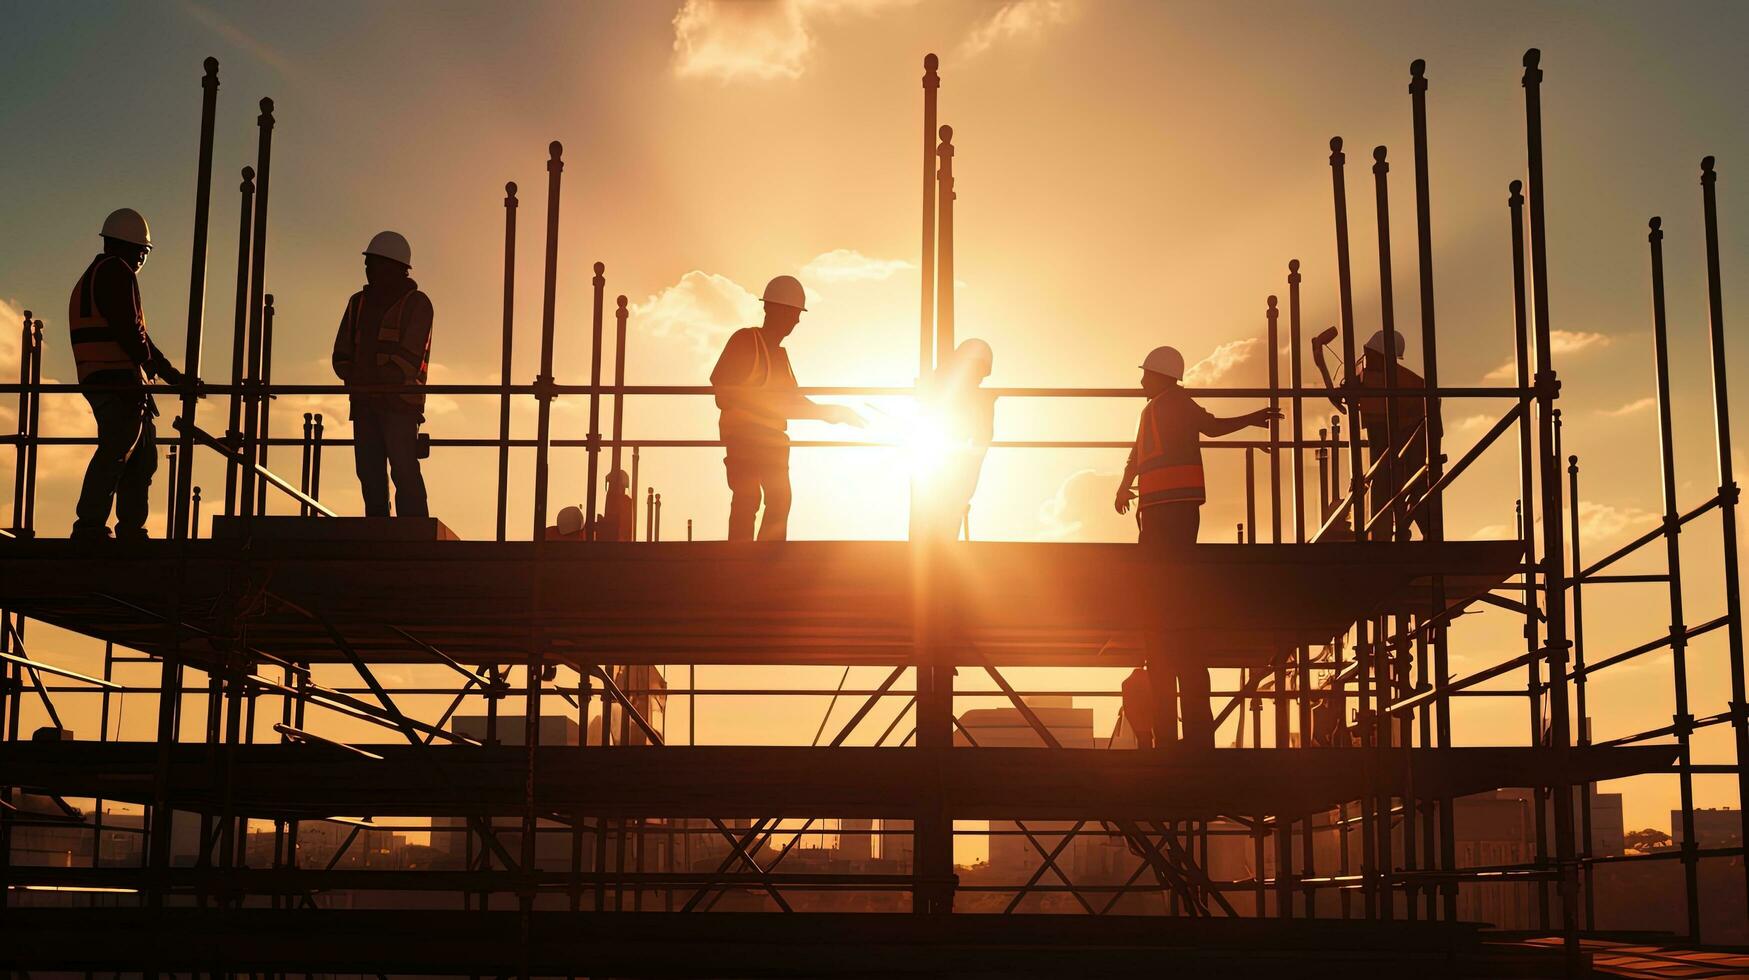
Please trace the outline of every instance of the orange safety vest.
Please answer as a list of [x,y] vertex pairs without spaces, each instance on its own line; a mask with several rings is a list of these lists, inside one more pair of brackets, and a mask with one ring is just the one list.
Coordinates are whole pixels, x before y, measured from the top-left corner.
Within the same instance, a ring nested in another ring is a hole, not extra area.
[[[399,367],[410,383],[426,385],[428,375],[431,332],[427,331],[422,349],[418,351],[402,346],[402,337],[408,299],[417,293],[418,289],[411,289],[385,311],[377,327],[376,368],[392,363]],[[347,312],[355,338],[363,308],[364,292],[360,291],[354,295]],[[423,408],[423,393],[403,393],[395,396],[416,408]]]
[[[92,374],[107,371],[131,371],[140,376],[142,367],[119,341],[116,330],[98,308],[96,293],[97,272],[108,261],[122,261],[118,256],[98,255],[77,282],[71,296],[68,322],[78,378],[82,383]],[[136,279],[130,274],[133,325],[142,340],[146,339],[146,328]]]
[[[1173,394],[1169,393],[1151,400],[1142,412],[1137,448],[1137,472],[1139,479],[1139,508],[1172,503],[1203,503],[1206,498],[1198,429],[1193,423],[1188,433],[1181,431],[1186,427],[1168,414],[1176,405],[1165,400]],[[1188,396],[1179,396],[1187,404]]]
[[[748,328],[754,337],[754,362],[745,380],[740,383],[744,386],[772,389],[795,389],[798,384],[786,358],[783,375],[776,375],[772,368],[776,360],[771,352],[763,331],[758,328]],[[787,428],[787,420],[761,415],[736,407],[729,407],[722,410],[720,425],[723,431],[743,430],[750,428],[770,430],[781,439]]]

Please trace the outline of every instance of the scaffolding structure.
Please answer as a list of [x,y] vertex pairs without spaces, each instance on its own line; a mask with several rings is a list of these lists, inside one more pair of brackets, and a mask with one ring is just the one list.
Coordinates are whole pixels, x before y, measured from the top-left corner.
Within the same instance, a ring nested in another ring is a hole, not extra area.
[[[710,397],[709,386],[625,384],[626,296],[608,310],[604,264],[593,264],[589,384],[563,384],[553,375],[563,147],[549,146],[539,372],[531,384],[512,380],[518,187],[506,184],[501,383],[426,386],[428,393],[498,398],[497,438],[430,437],[433,449],[496,449],[496,541],[370,540],[320,500],[323,453],[349,445],[306,414],[300,436],[272,434],[272,396],[401,391],[272,381],[273,297],[264,290],[274,103],[262,99],[256,163],[242,172],[230,383],[179,388],[164,541],[92,544],[37,534],[37,450],[95,440],[41,432],[41,400],[84,390],[41,381],[43,323],[25,312],[18,404],[12,526],[1,543],[0,943],[38,966],[490,972],[620,975],[816,975],[847,970],[1111,975],[1158,968],[1162,957],[1245,973],[1243,954],[1294,957],[1343,973],[1376,956],[1456,976],[1488,963],[1475,928],[1457,921],[1460,886],[1490,880],[1535,890],[1541,924],[1577,963],[1602,862],[1673,859],[1683,866],[1689,941],[1704,942],[1698,876],[1704,861],[1744,862],[1744,847],[1701,848],[1694,829],[1694,776],[1733,775],[1749,812],[1749,739],[1713,158],[1701,163],[1719,488],[1687,511],[1677,502],[1659,219],[1649,235],[1664,514],[1659,525],[1597,562],[1580,559],[1577,457],[1563,459],[1546,252],[1539,53],[1524,58],[1526,169],[1509,189],[1517,377],[1509,386],[1447,387],[1438,380],[1424,63],[1409,70],[1423,387],[1400,387],[1386,357],[1384,451],[1369,451],[1357,388],[1325,427],[1305,403],[1331,394],[1304,384],[1299,261],[1286,266],[1286,383],[1273,356],[1266,388],[1192,390],[1197,398],[1264,400],[1287,413],[1260,439],[1208,440],[1205,449],[1244,455],[1247,517],[1236,544],[1203,544],[1169,565],[1122,545],[862,542],[663,543],[653,489],[642,543],[546,541],[552,453],[586,452],[592,516],[601,454],[691,448],[720,441],[625,437],[626,397]],[[1115,691],[1018,691],[1003,672],[1015,666],[1136,667],[1143,633],[1163,613],[1193,635],[1208,664],[1241,671],[1216,707],[1254,747],[1145,752],[1066,747],[1027,695],[1115,696]],[[807,746],[667,745],[652,701],[751,693],[856,699],[850,719]],[[953,129],[938,125],[939,60],[925,59],[921,378],[954,349]],[[143,805],[139,866],[41,867],[11,861],[13,835],[40,823],[93,825],[21,811],[22,794],[93,801],[100,838],[106,801]],[[1595,856],[1587,793],[1595,781],[1652,772],[1678,778],[1685,834],[1668,854]],[[1668,649],[1677,709],[1670,725],[1593,743],[1587,687],[1599,670]],[[1489,448],[1516,436],[1523,518],[1513,539],[1448,541],[1443,495]],[[1534,789],[1538,852],[1529,863],[1465,867],[1457,857],[1454,800],[1504,786]],[[1587,659],[1582,598],[1607,584],[1665,582],[1669,631],[1624,651]],[[336,865],[377,819],[419,818],[466,843],[462,869],[361,870]],[[910,859],[882,873],[783,870],[824,819],[883,821],[865,831]],[[875,688],[701,689],[692,670],[703,664],[877,666],[888,672]],[[218,62],[206,61],[185,373],[200,376]],[[1490,682],[1521,676],[1530,729],[1522,746],[1461,747],[1451,732],[1454,698],[1502,695]],[[1685,616],[1679,531],[1715,511],[1722,529],[1724,611],[1695,625]],[[1524,651],[1458,677],[1448,647],[1452,620],[1485,604],[1524,616]],[[953,862],[956,837],[1020,837],[1037,863],[1024,883],[962,882]],[[1343,364],[1357,378],[1345,154],[1339,137],[1329,144]],[[1693,716],[1687,677],[1689,641],[1722,630],[1732,687],[1725,710]],[[100,698],[100,740],[30,739],[21,722],[34,698],[53,733],[63,729],[56,698]],[[1024,718],[1037,747],[984,747],[956,708],[993,698]],[[103,641],[101,677],[58,666],[29,637],[32,619]],[[1439,419],[1448,400],[1507,405],[1474,446],[1449,462]],[[1120,883],[1076,882],[1063,855],[1089,836],[1114,842],[1133,868]],[[1383,331],[1394,330],[1387,152],[1373,151]],[[507,520],[511,448],[534,450],[532,525],[524,541]],[[155,742],[109,741],[111,711],[129,694],[156,704]],[[338,890],[440,897],[413,911],[320,909],[322,895]],[[888,897],[915,918],[827,912],[798,898],[848,892]],[[227,461],[214,535],[202,539],[196,453]],[[300,865],[299,837],[315,821],[350,828],[327,868]],[[953,915],[987,893],[1021,914],[1031,896],[1067,896],[1075,915]],[[1210,840],[1247,839],[1255,857],[1248,878],[1210,874]],[[387,664],[430,664],[455,675],[452,687],[396,687],[379,676]],[[1732,728],[1735,763],[1696,763],[1690,737],[1714,725]],[[588,433],[560,439],[550,413],[556,397],[588,398]],[[998,398],[1135,398],[1133,389],[1004,388]],[[343,741],[321,731],[326,713],[380,727],[385,744]],[[1664,573],[1608,574],[1616,562],[1662,542]],[[1007,440],[998,449],[1124,448],[1127,441]],[[224,435],[201,428],[202,397],[228,398]],[[512,438],[511,405],[535,399],[535,437]],[[577,745],[549,744],[543,719],[577,718]],[[155,687],[118,683],[116,666],[158,664]],[[805,395],[911,396],[914,388],[831,387]],[[1281,302],[1264,304],[1266,349],[1281,351]],[[199,826],[192,866],[175,861],[176,827]],[[408,695],[449,695],[436,718],[405,711]],[[182,741],[183,713],[205,702],[205,739]],[[485,730],[469,735],[451,722],[468,703],[484,710]],[[1404,400],[1422,403],[1419,432],[1393,432]],[[32,908],[40,891],[105,907]],[[606,315],[617,337],[612,383],[603,381]],[[269,467],[269,450],[296,451],[296,478]],[[335,664],[356,670],[355,686],[317,682]],[[271,827],[271,853],[257,861],[247,838]],[[268,514],[269,492],[290,499],[295,516]],[[100,948],[76,940],[96,922],[108,937]],[[903,705],[876,737],[871,713]],[[845,947],[886,951],[845,965]],[[955,687],[974,672],[995,689]]]

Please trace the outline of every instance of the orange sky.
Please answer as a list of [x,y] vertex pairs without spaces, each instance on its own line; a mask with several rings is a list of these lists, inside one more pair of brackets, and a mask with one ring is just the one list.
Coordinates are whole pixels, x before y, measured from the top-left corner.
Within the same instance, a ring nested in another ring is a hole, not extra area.
[[[503,181],[522,184],[515,379],[535,375],[546,141],[567,145],[557,375],[562,382],[586,381],[589,263],[606,262],[609,291],[634,303],[628,379],[639,384],[702,384],[721,339],[757,316],[752,297],[770,275],[797,274],[810,289],[810,310],[789,346],[804,384],[908,385],[915,372],[921,54],[942,55],[942,119],[957,129],[959,329],[996,347],[994,385],[1122,386],[1149,346],[1177,343],[1215,385],[1260,381],[1264,296],[1282,291],[1287,259],[1303,260],[1307,333],[1335,320],[1327,138],[1348,139],[1357,323],[1369,334],[1379,321],[1370,147],[1391,147],[1397,318],[1420,365],[1406,64],[1428,59],[1442,381],[1494,384],[1511,351],[1505,186],[1523,167],[1519,55],[1532,44],[1545,50],[1552,306],[1569,449],[1583,459],[1582,545],[1594,556],[1650,526],[1658,507],[1644,220],[1665,216],[1681,493],[1694,503],[1714,488],[1696,176],[1702,154],[1719,156],[1727,315],[1747,310],[1744,164],[1749,155],[1743,8],[1722,4],[1213,5],[1026,0],[1004,3],[809,0],[520,6],[490,11],[419,4],[240,6],[178,2],[13,13],[17,52],[0,114],[12,151],[0,157],[8,233],[0,242],[0,376],[16,364],[16,310],[34,308],[48,325],[48,376],[71,377],[61,305],[108,209],[129,204],[147,213],[160,246],[140,279],[153,334],[168,351],[182,351],[199,59],[213,53],[223,63],[204,374],[228,374],[238,166],[253,162],[255,99],[277,100],[267,289],[278,298],[277,380],[327,383],[326,355],[344,298],[360,284],[358,249],[384,226],[412,239],[416,277],[435,302],[434,382],[497,380]],[[976,538],[1126,540],[1134,528],[1107,508],[1121,452],[995,451],[971,516]],[[893,450],[797,450],[795,537],[899,537],[905,528],[905,477]],[[640,478],[663,493],[665,536],[721,537],[728,499],[715,449],[646,452]],[[1666,723],[1670,710],[1668,661],[1654,657],[1607,675],[1592,688],[1599,737]],[[457,449],[429,462],[434,512],[468,538],[492,533],[492,453]],[[1133,403],[1001,404],[997,438],[1125,438],[1133,427]],[[1447,504],[1452,536],[1500,536],[1511,528],[1517,464],[1508,444],[1464,477]],[[1596,655],[1641,643],[1669,621],[1657,586],[1618,586],[1621,598],[1588,602],[1587,637]],[[807,738],[824,704],[701,706],[701,734],[714,740]],[[711,438],[715,416],[701,400],[633,399],[628,436]],[[1488,612],[1459,625],[1458,672],[1504,658],[1522,641],[1510,616]],[[46,533],[62,533],[84,451],[45,448],[38,514]],[[1691,623],[1718,613],[1716,524],[1685,534]],[[1480,698],[1460,705],[1459,733],[1478,743],[1515,743],[1525,735],[1522,703]],[[1236,457],[1213,464],[1203,540],[1228,540],[1241,512]],[[428,430],[437,435],[492,435],[494,401],[434,398]],[[1728,690],[1716,634],[1693,648],[1695,713],[1720,710]],[[1675,781],[1650,777],[1630,783],[1629,825],[1665,825]],[[1506,406],[1452,404],[1446,417],[1454,459]],[[360,507],[344,449],[327,457],[322,497],[344,513]],[[313,407],[346,435],[341,399],[285,399],[274,409],[282,435]],[[555,458],[553,505],[582,500],[583,459],[576,451]],[[514,456],[510,525],[526,535],[531,457]],[[77,397],[47,404],[53,432],[91,430]],[[574,398],[556,407],[556,434],[581,437],[587,406]],[[1107,676],[1019,672],[1036,685],[1115,686]],[[1735,799],[1728,778],[1699,778],[1702,806]],[[1697,738],[1697,761],[1724,761],[1725,729]],[[834,671],[785,673],[784,683],[831,685]],[[721,681],[772,684],[771,672],[737,671]],[[203,405],[202,425],[222,429],[223,401]],[[70,643],[65,662],[89,669],[89,648]],[[214,493],[223,479],[207,462],[197,476]],[[843,434],[802,423],[799,438]],[[123,722],[141,738],[146,710]],[[1104,731],[1116,704],[1097,704]]]

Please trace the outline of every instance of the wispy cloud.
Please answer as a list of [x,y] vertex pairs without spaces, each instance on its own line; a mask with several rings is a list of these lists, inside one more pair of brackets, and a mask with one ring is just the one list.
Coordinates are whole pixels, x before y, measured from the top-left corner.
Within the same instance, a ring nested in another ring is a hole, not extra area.
[[855,250],[840,248],[821,254],[802,267],[800,274],[804,282],[836,283],[885,280],[900,272],[914,268],[914,264],[904,260],[871,258]]
[[1219,385],[1252,359],[1263,344],[1262,339],[1253,337],[1237,340],[1222,344],[1206,357],[1189,367],[1186,371],[1184,382],[1187,387],[1213,387]]
[[736,329],[757,324],[762,316],[757,295],[727,277],[693,269],[684,274],[679,281],[631,307],[632,321],[639,329],[657,337],[681,338],[706,364],[713,360],[727,336]]
[[[1608,335],[1593,331],[1576,331],[1554,330],[1550,334],[1552,355],[1558,356],[1575,354],[1588,350],[1607,346],[1613,341]],[[1517,373],[1517,365],[1515,360],[1509,360],[1489,372],[1486,377],[1490,380],[1505,380],[1515,378]]]
[[186,15],[252,57],[273,68],[288,80],[302,80],[301,73],[294,64],[276,49],[240,28],[214,11],[191,0],[182,0],[180,7]]
[[1076,13],[1076,4],[1068,0],[1010,0],[977,25],[958,48],[958,56],[966,58],[976,57],[999,45],[1017,41],[1030,41],[1039,37],[1049,29],[1069,21]]
[[1627,403],[1615,408],[1598,410],[1598,414],[1608,417],[1617,418],[1640,414],[1656,406],[1656,399],[1652,397],[1645,397]]
[[813,28],[826,19],[850,15],[867,15],[913,4],[917,0],[686,0],[674,17],[674,71],[678,77],[711,79],[721,82],[744,80],[763,81],[799,78],[808,69],[817,47]]
[[1054,495],[1041,504],[1038,515],[1042,528],[1039,537],[1044,540],[1106,541],[1126,539],[1134,534],[1134,516],[1118,516],[1113,505],[1113,496],[1120,478],[1119,474],[1083,469],[1070,474],[1057,489]]

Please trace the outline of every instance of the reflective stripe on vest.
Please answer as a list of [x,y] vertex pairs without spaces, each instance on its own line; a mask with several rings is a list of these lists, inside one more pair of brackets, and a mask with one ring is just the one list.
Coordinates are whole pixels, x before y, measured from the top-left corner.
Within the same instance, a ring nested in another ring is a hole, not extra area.
[[1144,508],[1152,505],[1170,503],[1202,503],[1206,500],[1204,475],[1199,448],[1194,442],[1187,446],[1168,446],[1162,437],[1157,416],[1162,407],[1155,399],[1143,411],[1137,466],[1139,489],[1138,506]]
[[[430,337],[429,331],[422,351],[414,351],[402,345],[401,340],[403,332],[407,301],[418,290],[409,290],[385,311],[376,328],[375,368],[379,368],[392,363],[400,369],[408,382],[424,385],[427,381]],[[356,295],[350,312],[355,346],[359,323],[363,310],[364,298],[362,291]],[[415,407],[423,405],[423,392],[400,393],[394,396]]]
[[[116,256],[104,255],[95,259],[78,281],[71,295],[68,322],[78,378],[81,382],[97,372],[122,370],[139,373],[141,367],[122,345],[115,329],[99,309],[96,294],[96,272],[107,261],[121,261]],[[133,301],[135,324],[143,338],[145,331],[136,293]]]

